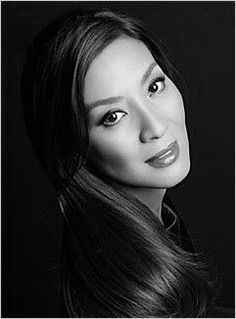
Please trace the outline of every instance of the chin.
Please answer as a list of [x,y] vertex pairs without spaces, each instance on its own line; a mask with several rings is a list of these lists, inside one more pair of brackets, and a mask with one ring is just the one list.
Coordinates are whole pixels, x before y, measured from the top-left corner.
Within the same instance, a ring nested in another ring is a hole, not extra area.
[[171,188],[179,184],[180,183],[187,177],[189,170],[185,172],[172,177],[173,178],[166,178],[166,181],[163,181],[161,188]]
[[187,164],[189,165],[186,165],[180,169],[178,170],[177,168],[174,172],[174,170],[169,174],[167,173],[165,178],[164,176],[162,186],[164,188],[171,188],[177,185],[183,181],[187,176],[190,170],[190,163]]
[[154,170],[152,175],[151,173],[150,175],[150,179],[146,179],[146,187],[155,188],[171,188],[182,182],[187,176],[190,170],[190,163],[189,159],[184,163],[180,163],[178,162],[174,164],[169,167],[164,169],[161,172],[160,170],[156,171],[156,175]]

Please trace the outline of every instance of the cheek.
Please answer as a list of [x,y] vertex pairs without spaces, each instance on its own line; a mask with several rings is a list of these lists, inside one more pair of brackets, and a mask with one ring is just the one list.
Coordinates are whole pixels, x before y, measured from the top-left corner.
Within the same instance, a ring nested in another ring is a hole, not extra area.
[[168,96],[170,97],[166,97],[166,101],[165,105],[167,106],[165,110],[166,113],[165,113],[171,122],[177,124],[178,126],[182,126],[185,127],[185,114],[183,101],[182,97],[180,93],[177,89],[177,88],[171,92],[173,93]]
[[[94,165],[106,170],[110,171],[111,170],[124,168],[127,164],[127,162],[132,160],[136,155],[136,151],[134,148],[135,143],[132,142],[131,136],[119,132],[114,129],[110,129],[113,130],[109,132],[107,131],[102,133],[101,131],[95,130],[92,132],[90,134],[89,159]],[[129,136],[129,138],[126,137]]]

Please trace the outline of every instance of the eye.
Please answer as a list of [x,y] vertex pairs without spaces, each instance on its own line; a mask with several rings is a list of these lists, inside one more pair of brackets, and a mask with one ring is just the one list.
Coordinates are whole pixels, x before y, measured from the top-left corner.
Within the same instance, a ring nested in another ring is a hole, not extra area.
[[118,124],[118,123],[127,113],[123,111],[114,111],[112,112],[108,113],[104,116],[102,120],[102,124],[105,126],[112,126]]
[[166,84],[165,86],[165,78],[163,77],[159,77],[157,78],[153,81],[151,83],[148,88],[148,92],[149,91],[151,96],[157,93],[161,93],[165,88]]

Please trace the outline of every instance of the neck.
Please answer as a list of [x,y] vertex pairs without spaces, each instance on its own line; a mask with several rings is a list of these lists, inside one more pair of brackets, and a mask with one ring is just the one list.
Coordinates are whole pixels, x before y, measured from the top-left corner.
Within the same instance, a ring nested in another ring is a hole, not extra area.
[[132,194],[133,195],[149,208],[160,220],[162,223],[161,214],[162,203],[166,190],[166,189],[146,188],[138,188],[126,186],[123,186],[122,189]]

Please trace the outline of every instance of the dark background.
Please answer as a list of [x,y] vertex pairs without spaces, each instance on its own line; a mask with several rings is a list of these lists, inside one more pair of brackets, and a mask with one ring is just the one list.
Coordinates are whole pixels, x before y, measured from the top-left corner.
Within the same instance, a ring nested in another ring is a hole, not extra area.
[[61,229],[61,218],[58,210],[54,193],[32,151],[24,125],[20,103],[19,81],[24,61],[25,50],[34,36],[52,20],[66,11],[75,7],[87,8],[98,7],[106,7],[117,10],[121,10],[141,19],[155,35],[167,55],[189,84],[193,98],[193,102],[186,106],[187,119],[191,145],[192,167],[188,179],[168,192],[178,210],[182,215],[197,247],[211,256],[218,268],[218,275],[223,287],[219,307],[234,308],[234,191],[234,68],[234,2],[71,2],[2,2],[2,174],[2,317],[57,317],[58,277],[58,264]]

